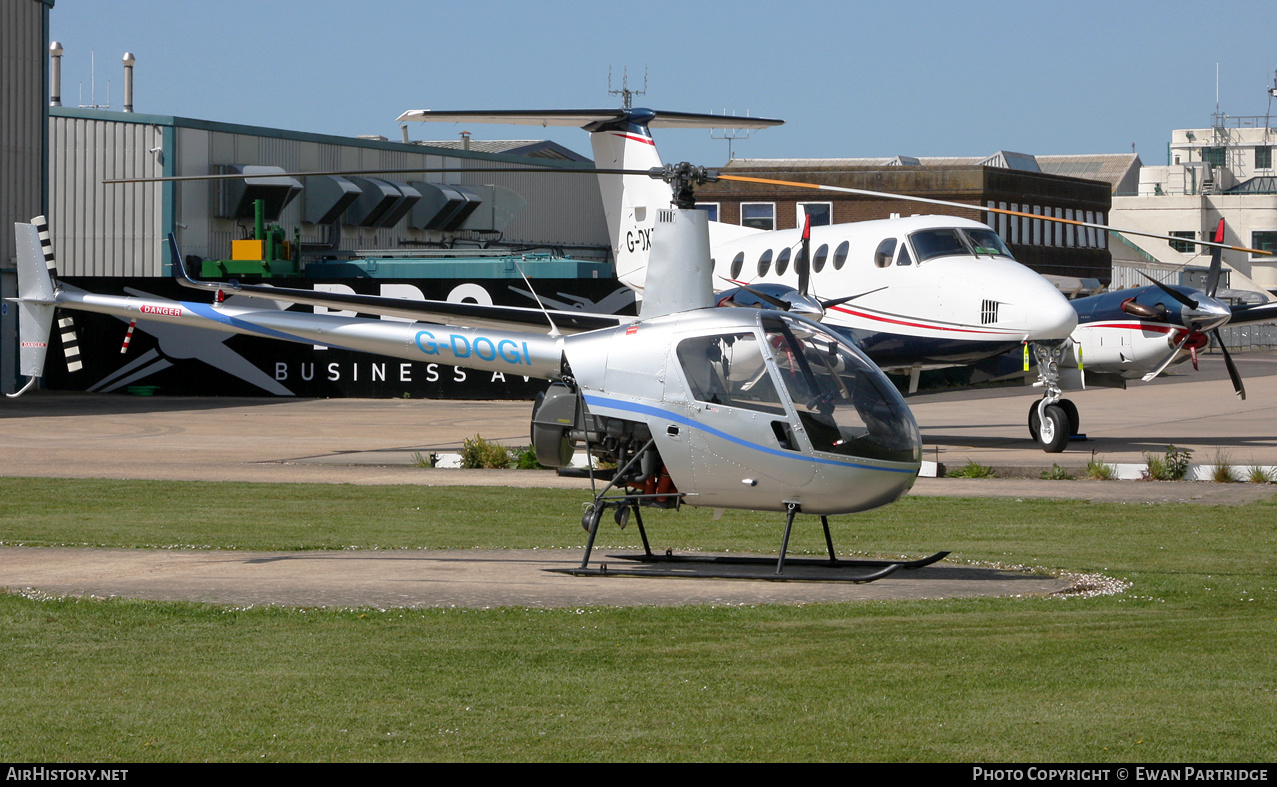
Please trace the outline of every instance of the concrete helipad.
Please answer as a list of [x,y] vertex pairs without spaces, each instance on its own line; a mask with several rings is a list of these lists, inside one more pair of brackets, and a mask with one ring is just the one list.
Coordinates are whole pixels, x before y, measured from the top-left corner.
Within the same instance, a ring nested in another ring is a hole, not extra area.
[[[391,400],[310,400],[135,397],[39,392],[0,403],[0,475],[306,483],[555,486],[588,490],[588,483],[547,472],[438,470],[413,466],[415,456],[458,449],[462,440],[475,435],[526,446],[531,403]],[[484,551],[369,551],[290,553],[0,548],[0,586],[44,592],[191,600],[240,605],[265,603],[334,606],[560,606],[687,603],[748,604],[1052,593],[1069,587],[1071,581],[947,564],[891,576],[872,584],[564,576],[541,569],[578,564],[579,550]],[[1201,374],[1189,372],[1126,390],[1097,390],[1074,395],[1088,440],[1072,443],[1062,455],[1044,455],[1029,440],[1024,420],[1035,394],[1024,388],[929,395],[909,399],[923,433],[927,456],[953,467],[971,460],[1032,476],[1055,463],[1079,471],[1093,456],[1109,463],[1142,462],[1144,452],[1161,453],[1170,444],[1190,449],[1199,463],[1222,456],[1234,464],[1277,465],[1277,353],[1244,354],[1237,358],[1250,396],[1243,402],[1234,397],[1219,357],[1205,357]],[[1243,484],[1051,481],[1033,479],[919,479],[914,495],[1069,497],[1103,500],[1237,504],[1271,497],[1274,487]]]

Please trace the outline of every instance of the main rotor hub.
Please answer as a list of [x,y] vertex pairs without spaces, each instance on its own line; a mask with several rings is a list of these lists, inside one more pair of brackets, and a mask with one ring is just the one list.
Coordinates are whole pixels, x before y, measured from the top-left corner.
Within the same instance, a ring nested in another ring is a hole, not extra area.
[[693,165],[687,162],[650,168],[649,177],[663,180],[672,185],[675,206],[681,209],[695,208],[694,187],[709,182],[717,182],[719,171]]

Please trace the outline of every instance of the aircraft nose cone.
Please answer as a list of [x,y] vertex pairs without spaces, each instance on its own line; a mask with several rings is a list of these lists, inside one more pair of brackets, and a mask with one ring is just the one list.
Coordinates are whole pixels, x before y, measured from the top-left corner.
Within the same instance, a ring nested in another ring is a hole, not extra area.
[[1069,301],[1054,287],[1050,287],[1049,291],[1043,293],[1028,307],[1029,321],[1029,338],[1038,340],[1059,339],[1067,338],[1076,328],[1078,321],[1077,313]]

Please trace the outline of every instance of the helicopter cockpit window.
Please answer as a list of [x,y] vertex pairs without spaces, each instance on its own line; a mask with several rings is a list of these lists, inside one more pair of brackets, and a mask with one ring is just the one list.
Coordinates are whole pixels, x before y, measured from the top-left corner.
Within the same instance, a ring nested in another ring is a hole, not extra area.
[[745,257],[744,251],[737,253],[732,261],[730,271],[730,277],[733,279],[738,279],[742,271]]
[[694,337],[685,339],[677,347],[677,357],[694,399],[705,403],[756,410],[778,415],[785,415],[785,409],[767,368],[767,361],[754,333],[737,333]]
[[819,272],[823,270],[829,253],[829,248],[827,244],[822,244],[817,250],[814,256],[813,261],[812,268],[814,272]]
[[882,241],[878,246],[874,255],[874,263],[876,267],[881,268],[888,267],[891,263],[897,242],[895,238],[889,238]]
[[758,261],[757,271],[759,277],[765,277],[769,271],[771,264],[773,252],[770,248],[762,253]]
[[916,425],[899,393],[871,363],[835,336],[807,323],[767,316],[763,318],[764,331],[781,379],[789,394],[805,431],[815,450],[829,453],[901,462],[919,461],[920,441]]
[[788,268],[791,254],[791,249],[787,247],[780,251],[776,259],[775,267],[775,271],[778,276],[784,274]]

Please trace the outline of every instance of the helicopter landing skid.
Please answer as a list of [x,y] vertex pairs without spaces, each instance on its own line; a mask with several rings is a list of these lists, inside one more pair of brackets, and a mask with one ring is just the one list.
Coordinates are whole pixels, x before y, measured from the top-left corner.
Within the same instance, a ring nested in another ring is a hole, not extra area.
[[[840,559],[835,555],[827,517],[822,515],[821,520],[829,554],[828,558],[785,558],[793,521],[800,508],[796,503],[789,504],[785,532],[779,559],[755,556],[674,555],[671,549],[660,555],[651,550],[639,510],[638,496],[627,496],[617,499],[596,499],[594,508],[586,515],[590,536],[584,559],[579,567],[546,570],[578,576],[618,576],[747,579],[760,579],[772,581],[812,581],[866,583],[886,577],[901,569],[914,570],[936,563],[951,553],[945,550],[917,560],[861,559]],[[615,508],[618,525],[627,519],[632,511],[643,542],[644,553],[636,555],[608,555],[612,559],[648,564],[652,567],[616,566],[601,562],[597,568],[589,568],[589,559],[598,525],[606,508]],[[864,574],[829,573],[848,568],[866,568],[877,569]],[[775,566],[774,572],[764,573],[748,570],[756,566]],[[785,574],[786,564],[792,569]]]

